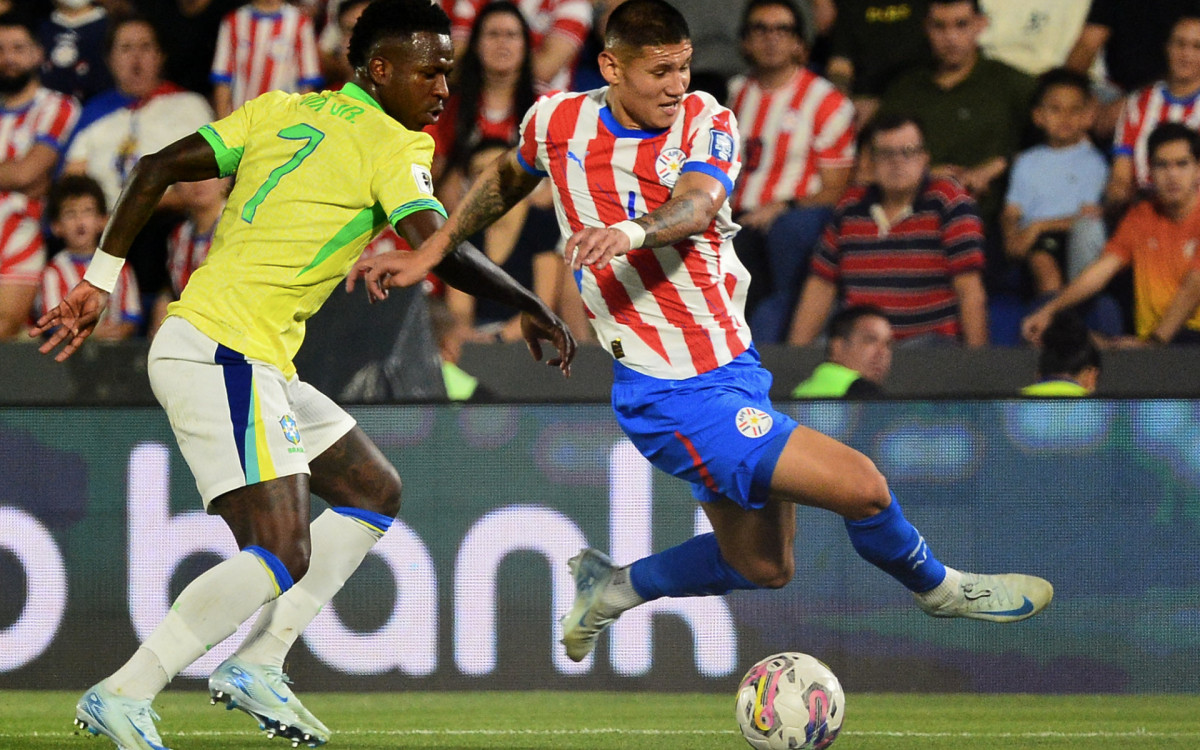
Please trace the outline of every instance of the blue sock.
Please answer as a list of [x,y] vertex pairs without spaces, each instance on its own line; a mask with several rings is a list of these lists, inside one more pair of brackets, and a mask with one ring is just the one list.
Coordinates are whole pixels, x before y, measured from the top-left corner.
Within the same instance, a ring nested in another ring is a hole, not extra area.
[[862,557],[898,580],[911,591],[919,593],[933,589],[945,578],[945,566],[935,558],[918,530],[905,518],[893,492],[891,505],[877,515],[858,521],[844,521],[853,547]]
[[707,533],[690,539],[676,546],[634,562],[629,569],[630,583],[639,596],[648,601],[663,597],[675,597],[720,595],[732,590],[761,588],[738,573],[721,555],[715,534]]

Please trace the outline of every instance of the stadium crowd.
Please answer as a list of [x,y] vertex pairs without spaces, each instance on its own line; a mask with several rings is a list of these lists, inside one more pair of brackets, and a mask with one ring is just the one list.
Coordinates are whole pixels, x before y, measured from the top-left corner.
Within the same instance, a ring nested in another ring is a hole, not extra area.
[[[1101,348],[1200,343],[1200,142],[1200,3],[1171,0],[747,0],[732,24],[724,3],[692,0],[678,4],[693,29],[693,84],[733,110],[741,133],[742,172],[732,195],[738,257],[753,275],[745,310],[756,342],[804,345],[824,340],[829,320],[845,309],[868,309],[888,330],[886,347],[1038,345],[1056,313],[1075,309]],[[80,279],[120,189],[136,161],[268,90],[307,91],[341,87],[352,73],[346,58],[347,35],[369,0],[0,0],[0,340],[23,338],[25,327]],[[604,84],[595,62],[606,17],[622,0],[441,0],[452,20],[457,72],[442,119],[430,129],[437,146],[433,177],[438,196],[451,211],[482,167],[516,141],[522,116],[540,94],[560,89],[587,90]],[[172,188],[134,247],[100,336],[153,336],[170,302],[205,256],[228,188],[224,180]],[[557,260],[558,230],[548,188],[538,190],[474,243],[561,315],[582,342],[593,338],[570,269]],[[429,281],[426,288],[455,323],[437,326],[444,352],[462,343],[521,340],[513,314]],[[389,227],[366,251],[380,253],[404,244]]]

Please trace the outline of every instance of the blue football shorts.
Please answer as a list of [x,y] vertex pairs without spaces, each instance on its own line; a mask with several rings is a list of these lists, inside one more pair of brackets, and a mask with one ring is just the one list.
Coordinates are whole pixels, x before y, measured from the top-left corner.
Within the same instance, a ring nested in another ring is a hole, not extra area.
[[645,375],[614,361],[613,407],[619,425],[639,451],[658,469],[691,483],[693,496],[703,503],[726,497],[749,509],[761,508],[767,502],[771,476],[789,436],[798,425],[792,418],[775,410],[768,397],[772,376],[761,364],[757,351],[750,349],[726,365],[685,380],[666,380]]

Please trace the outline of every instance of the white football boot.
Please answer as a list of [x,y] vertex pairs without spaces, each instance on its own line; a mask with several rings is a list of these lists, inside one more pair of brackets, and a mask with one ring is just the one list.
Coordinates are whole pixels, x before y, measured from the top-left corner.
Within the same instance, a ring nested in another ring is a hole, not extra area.
[[154,723],[160,717],[151,709],[151,700],[135,700],[119,696],[106,689],[102,681],[83,694],[76,706],[75,725],[94,735],[103,735],[112,740],[120,750],[170,750],[163,745]]
[[277,667],[248,663],[235,655],[223,662],[209,678],[210,703],[215,704],[219,702],[225,703],[228,710],[238,709],[257,719],[260,729],[266,730],[268,738],[281,737],[291,740],[293,748],[303,744],[309,747],[316,747],[327,742],[332,732],[304,706],[287,685],[291,680]]
[[980,574],[960,572],[947,567],[948,591],[938,592],[942,585],[933,591],[914,595],[922,610],[933,617],[961,617],[1006,623],[1023,620],[1033,616],[1045,608],[1053,598],[1053,586],[1047,581],[1038,577],[1021,574]]
[[608,556],[589,547],[570,559],[569,564],[576,586],[576,595],[572,608],[560,620],[563,632],[562,642],[565,646],[568,657],[577,662],[581,661],[594,650],[599,634],[609,627],[620,615],[620,610],[606,606],[603,601],[603,594],[618,568]]

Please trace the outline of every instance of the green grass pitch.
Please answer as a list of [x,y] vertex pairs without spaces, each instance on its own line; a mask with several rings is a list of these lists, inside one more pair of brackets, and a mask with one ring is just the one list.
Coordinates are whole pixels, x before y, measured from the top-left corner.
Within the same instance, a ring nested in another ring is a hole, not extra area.
[[[305,703],[335,731],[328,748],[383,749],[432,748],[534,750],[637,750],[641,749],[738,750],[748,747],[736,732],[731,695],[693,694],[553,692],[414,692],[304,695]],[[846,723],[834,747],[840,750],[913,750],[1018,748],[1111,749],[1200,748],[1200,695],[1107,695],[1103,696],[862,694],[849,696]],[[203,691],[168,690],[155,703],[165,743],[172,749],[250,750],[291,747],[282,739],[267,741],[247,715],[210,706]],[[0,691],[0,750],[112,750],[111,742],[75,731],[71,724],[77,693]]]

